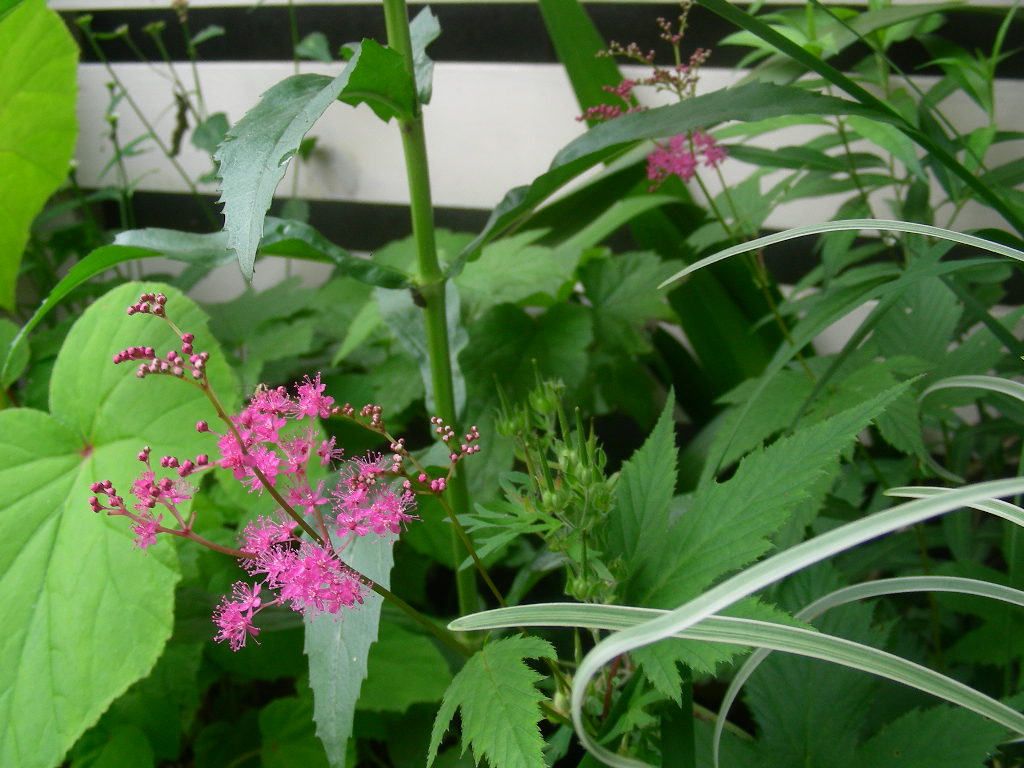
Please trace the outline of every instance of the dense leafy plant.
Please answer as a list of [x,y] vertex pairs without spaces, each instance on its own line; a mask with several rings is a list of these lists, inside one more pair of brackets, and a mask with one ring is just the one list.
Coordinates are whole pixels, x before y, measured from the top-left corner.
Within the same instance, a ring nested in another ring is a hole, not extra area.
[[[686,16],[659,23],[674,63],[627,45],[607,48],[654,69],[625,80],[576,1],[540,0],[545,19],[591,128],[556,155],[547,173],[507,195],[478,234],[434,230],[422,119],[433,67],[425,49],[441,30],[428,9],[409,22],[402,0],[384,0],[388,40],[348,46],[340,75],[297,74],[276,85],[235,126],[205,105],[199,84],[175,83],[194,144],[210,152],[220,180],[225,230],[203,234],[133,227],[132,182],[121,170],[113,189],[86,196],[73,182],[50,210],[82,215],[66,230],[36,215],[68,162],[74,51],[55,16],[34,0],[0,6],[0,40],[24,40],[26,54],[0,44],[1,106],[31,122],[52,105],[55,140],[36,146],[4,123],[0,130],[0,181],[23,208],[0,243],[10,297],[25,242],[25,293],[4,325],[0,454],[0,563],[10,599],[4,605],[0,762],[21,765],[463,765],[789,765],[1019,765],[1021,656],[1014,632],[1024,600],[1020,532],[1021,477],[1018,309],[997,313],[1024,231],[1018,160],[990,168],[994,149],[1021,136],[999,126],[992,85],[1015,14],[1007,13],[989,53],[967,53],[935,34],[954,6],[873,7],[862,14],[817,6],[756,17],[718,0],[702,3],[744,30],[723,42],[750,47],[746,83],[699,96],[694,86],[706,54],[686,51]],[[277,218],[267,215],[287,165],[304,156],[314,122],[335,102],[366,105],[401,132],[409,175],[413,236],[359,259],[314,230],[294,203]],[[291,282],[200,308],[182,293],[213,265],[235,259],[248,277],[266,254],[332,263],[332,278],[316,289]],[[776,205],[838,193],[837,220],[758,238]],[[819,263],[785,296],[772,279],[767,248],[790,248],[817,234]],[[892,44],[920,37],[943,75],[924,93],[887,58]],[[127,281],[117,270],[159,254],[191,265],[174,283]],[[820,353],[811,345],[821,331],[870,301],[873,307],[837,353]],[[984,112],[984,126],[961,133],[943,113],[943,98],[960,90]],[[1004,227],[970,234],[953,231],[964,208],[980,203],[1001,216]],[[795,125],[814,125],[818,138],[765,150],[751,141]],[[117,200],[121,226],[109,234],[88,218],[97,195]],[[296,55],[331,61],[324,38],[294,39]],[[642,85],[669,89],[675,101],[656,107],[633,100]],[[857,43],[867,54],[845,75],[828,62]],[[191,56],[216,30],[190,31],[185,11],[178,16]],[[615,254],[605,242],[629,227],[638,250]],[[610,416],[637,425],[645,440],[606,431]],[[737,184],[718,175],[726,163],[755,169]],[[106,37],[83,18],[78,29],[99,51]],[[115,163],[139,145],[115,131]],[[26,147],[52,179],[18,163]],[[109,361],[139,363],[139,382]],[[964,258],[946,259],[954,242],[972,249]],[[132,99],[115,80],[111,102]],[[600,168],[568,193],[565,184]],[[38,70],[41,87],[21,87]]]

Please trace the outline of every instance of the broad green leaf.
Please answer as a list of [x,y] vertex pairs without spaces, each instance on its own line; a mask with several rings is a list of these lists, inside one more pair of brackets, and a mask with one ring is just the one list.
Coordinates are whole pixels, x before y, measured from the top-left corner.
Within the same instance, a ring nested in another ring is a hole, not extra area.
[[626,115],[596,126],[563,148],[555,157],[548,171],[535,179],[531,184],[511,190],[493,211],[485,228],[463,252],[462,258],[471,258],[483,244],[500,234],[569,181],[595,165],[606,161],[631,142],[674,135],[689,130],[711,127],[727,120],[751,121],[797,114],[820,115],[861,114],[881,120],[892,119],[885,113],[856,103],[814,93],[797,88],[755,83],[698,96],[679,103]]
[[[427,343],[427,334],[423,311],[415,303],[409,292],[389,291],[377,288],[375,292],[381,318],[409,354],[419,365],[428,411],[434,414],[437,410],[434,398],[431,365]],[[446,285],[446,318],[449,342],[449,364],[452,375],[453,396],[456,413],[461,414],[466,401],[466,385],[460,365],[459,354],[467,343],[466,331],[460,320],[460,296],[455,286],[450,280]]]
[[[762,733],[757,748],[765,763],[771,765],[811,765],[822,768],[852,768],[857,764],[848,762],[878,691],[878,681],[855,671],[792,655],[772,653],[747,683],[745,700]],[[873,607],[866,603],[856,603],[816,619],[815,626],[820,631],[874,647],[883,646],[887,634],[873,626]],[[781,598],[819,586],[808,582],[826,579],[826,590],[843,583],[834,568],[819,567],[796,575],[780,587]]]
[[741,456],[762,443],[776,433],[790,426],[798,416],[803,402],[812,393],[814,382],[805,371],[797,369],[784,369],[770,377],[753,396],[758,380],[748,380],[720,398],[720,402],[738,406],[753,400],[744,412],[734,408],[727,411],[714,435],[708,452],[710,456],[720,456],[718,462],[721,467],[728,467]]
[[645,325],[651,325],[660,320],[671,320],[673,312],[655,286],[679,264],[662,262],[655,254],[646,252],[631,252],[610,258],[588,262],[580,271],[580,279],[593,308],[594,338],[604,350],[637,354],[649,351],[650,343],[642,331]]
[[980,718],[965,710],[947,706],[939,706],[924,710],[915,710],[907,713],[887,725],[857,748],[851,764],[876,768],[981,768],[986,765],[995,745],[1006,738],[1006,730],[999,725]]
[[605,86],[616,86],[622,79],[614,59],[596,55],[608,47],[590,19],[583,5],[577,0],[539,0],[539,7],[551,41],[559,60],[563,65],[572,85],[578,103],[582,110],[617,99],[604,90]]
[[626,594],[630,603],[660,607],[673,606],[697,595],[722,574],[750,563],[769,549],[768,537],[793,515],[813,512],[831,485],[840,454],[851,445],[859,433],[907,387],[902,383],[855,407],[799,431],[745,457],[731,478],[721,484],[713,480],[700,486],[673,526],[652,539],[652,546],[630,574]]
[[297,43],[294,50],[295,55],[300,58],[330,64],[332,60],[329,43],[326,36],[323,32],[315,31],[310,33]]
[[33,594],[32,600],[6,600],[0,608],[0,623],[5,629],[0,645],[0,719],[7,725],[0,733],[0,764],[30,767],[55,765],[77,738],[130,684],[149,673],[172,630],[175,582],[179,579],[176,554],[169,542],[159,542],[144,555],[133,549],[128,521],[89,513],[90,483],[108,478],[125,495],[140,468],[135,455],[147,443],[161,455],[191,456],[213,452],[210,437],[196,433],[193,426],[198,419],[217,420],[213,409],[199,390],[171,377],[153,376],[141,382],[130,368],[111,364],[111,355],[130,345],[148,345],[163,350],[177,346],[175,336],[163,322],[152,316],[127,317],[123,310],[144,291],[161,290],[169,296],[168,310],[179,326],[196,335],[196,348],[212,352],[208,373],[230,408],[235,387],[197,307],[172,289],[154,284],[129,283],[111,291],[85,311],[69,333],[54,368],[50,388],[51,414],[22,408],[0,411],[0,586],[6,594]]
[[433,764],[440,743],[457,709],[461,711],[463,753],[470,746],[477,761],[486,758],[491,765],[506,768],[541,768],[545,765],[542,753],[543,741],[538,725],[541,715],[539,704],[545,697],[533,686],[544,677],[531,669],[522,661],[527,658],[556,658],[554,648],[546,641],[539,638],[513,636],[488,644],[472,657],[454,678],[446,693],[433,727],[427,762],[428,768]]
[[57,13],[47,8],[43,0],[28,0],[9,9],[0,19],[0,190],[4,211],[0,219],[0,308],[13,309],[19,265],[33,219],[64,180],[72,157],[76,135],[77,47]]
[[560,378],[571,391],[583,383],[587,369],[587,349],[592,339],[592,327],[587,309],[577,304],[557,304],[538,317],[532,317],[522,309],[509,304],[501,304],[491,308],[469,328],[469,342],[458,358],[466,380],[468,416],[475,420],[497,408],[499,385],[513,400],[523,396],[535,386],[537,372],[541,377]]
[[415,80],[418,104],[422,106],[429,103],[432,95],[432,79],[434,62],[426,55],[426,47],[440,36],[441,30],[439,22],[428,5],[422,9],[410,23],[410,37],[412,46]]
[[224,204],[225,228],[228,234],[227,246],[235,252],[243,275],[251,281],[256,251],[263,232],[265,215],[291,158],[297,151],[302,138],[344,88],[359,56],[359,52],[335,79],[313,74],[295,75],[279,83],[262,95],[260,102],[232,127],[215,154],[221,186],[221,200]]
[[[362,683],[366,676],[370,648],[377,638],[382,598],[371,592],[359,608],[346,611],[344,616],[320,615],[306,626],[305,652],[309,659],[310,684],[314,694],[314,716],[317,726],[317,734],[323,743],[330,765],[334,768],[344,768],[348,741],[352,731],[354,714]],[[390,583],[390,573],[393,563],[393,543],[369,533],[349,543],[342,552],[342,559],[355,570],[387,588]]]
[[308,697],[284,697],[275,699],[259,711],[260,745],[261,768],[292,768],[300,765],[304,768],[326,768],[329,764],[325,754],[323,744],[317,739],[312,722],[313,706]]
[[395,49],[383,46],[371,39],[363,39],[359,53],[348,63],[352,68],[349,80],[339,97],[341,101],[353,105],[366,103],[379,118],[387,122],[393,118],[408,119],[415,113],[416,98],[412,73],[408,72],[401,54]]
[[213,155],[224,140],[229,130],[229,125],[225,113],[216,113],[211,115],[203,122],[197,125],[193,131],[191,141],[194,146]]
[[357,709],[387,712],[403,712],[418,702],[439,702],[452,679],[447,663],[434,641],[424,634],[411,631],[394,622],[386,621],[381,623],[379,637],[370,652],[367,676],[357,704]]
[[[836,589],[808,604],[795,614],[798,619],[811,621],[832,608],[856,601],[882,596],[916,592],[948,592],[986,597],[1024,607],[1024,592],[986,581],[956,577],[936,576],[913,576],[875,580]],[[721,737],[729,711],[744,684],[771,651],[766,649],[760,649],[755,652],[736,673],[725,694],[714,729],[713,744],[714,764],[719,765],[717,756]],[[997,507],[1013,507],[1006,502],[992,501],[973,506],[998,515]],[[887,493],[892,495],[905,491],[911,496],[916,491],[942,493],[949,489],[891,489]],[[815,573],[834,574],[834,569],[825,570],[815,569]],[[1017,508],[1019,525],[1024,517],[1024,511]]]
[[[403,272],[372,260],[355,256],[333,243],[317,230],[304,222],[266,216],[258,252],[267,255],[277,255],[331,264],[337,267],[339,272],[371,285],[393,288],[406,287],[410,277]],[[222,231],[203,234],[158,228],[121,231],[115,238],[115,245],[147,249],[162,256],[209,268],[227,263],[235,258],[227,246],[227,234]]]
[[858,134],[891,155],[905,165],[908,171],[923,181],[926,177],[916,152],[913,142],[903,133],[893,125],[882,123],[856,115],[851,115],[846,118],[848,124]]
[[409,114],[413,100],[411,80],[398,53],[366,40],[335,79],[313,74],[295,75],[282,81],[263,94],[259,103],[231,128],[216,154],[229,248],[235,251],[243,275],[251,280],[256,251],[264,228],[264,218],[289,162],[298,151],[304,135],[335,100],[344,96],[352,103],[368,102],[381,117]]
[[673,415],[675,402],[674,393],[670,392],[663,409],[651,434],[640,448],[623,464],[616,486],[616,505],[608,520],[607,546],[610,555],[622,557],[628,572],[632,572],[640,560],[649,556],[651,548],[670,526],[670,514],[675,485],[677,454]]
[[136,726],[128,724],[122,724],[110,730],[97,735],[96,739],[76,747],[74,759],[71,763],[71,768],[148,768],[155,765],[155,757],[152,746],[143,731]]
[[552,304],[566,292],[581,254],[577,251],[561,251],[533,243],[541,233],[535,231],[521,233],[487,244],[476,261],[469,263],[455,279],[462,299],[472,317],[497,304],[512,303],[533,299],[532,303],[544,306]]

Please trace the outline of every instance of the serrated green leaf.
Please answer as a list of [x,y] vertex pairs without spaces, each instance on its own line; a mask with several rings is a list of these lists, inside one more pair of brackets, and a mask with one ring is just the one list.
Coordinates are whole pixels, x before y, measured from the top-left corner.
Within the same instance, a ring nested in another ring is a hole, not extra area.
[[521,309],[509,304],[501,304],[491,308],[469,328],[469,342],[459,358],[466,381],[468,414],[475,417],[489,413],[498,405],[497,388],[499,384],[512,399],[522,396],[535,385],[537,372],[543,377],[561,378],[570,391],[583,383],[587,370],[587,350],[592,338],[592,327],[587,308],[574,304],[555,304],[541,316],[534,318]]
[[366,103],[378,117],[386,122],[393,118],[406,119],[414,115],[416,99],[413,80],[400,53],[395,49],[383,46],[371,39],[364,39],[361,44],[359,54],[348,62],[352,69],[348,83],[338,96],[341,101],[353,105]]
[[954,293],[937,277],[918,279],[907,286],[895,303],[876,325],[872,338],[885,356],[902,355],[912,355],[936,364],[941,362],[948,353],[951,340],[963,310]]
[[438,19],[428,6],[420,11],[410,24],[410,37],[412,46],[417,97],[419,105],[425,105],[430,102],[432,94],[432,81],[434,62],[426,55],[426,47],[440,36],[441,30]]
[[879,732],[859,746],[852,764],[877,768],[979,768],[988,764],[987,759],[995,750],[995,745],[1005,739],[1007,733],[1002,727],[962,709],[943,705],[933,708],[908,712],[886,726]]
[[251,281],[256,250],[263,233],[264,217],[270,206],[276,187],[283,177],[291,157],[295,154],[304,135],[346,86],[358,54],[335,79],[313,74],[295,75],[280,82],[262,95],[259,103],[231,128],[215,154],[225,219],[225,228],[228,234],[227,246],[235,252],[244,276]]
[[0,764],[47,767],[56,764],[86,726],[94,722],[115,697],[150,671],[172,630],[174,584],[180,578],[173,548],[159,544],[143,555],[132,549],[129,527],[125,520],[88,512],[89,484],[108,478],[125,493],[140,468],[135,456],[142,444],[179,457],[211,452],[210,438],[197,434],[192,426],[199,419],[216,420],[216,413],[199,390],[166,376],[139,381],[130,370],[110,364],[113,353],[138,343],[162,349],[174,346],[175,336],[165,324],[152,316],[126,317],[123,310],[143,291],[161,290],[169,296],[168,309],[180,326],[195,334],[197,348],[213,352],[207,371],[230,408],[234,379],[217,352],[201,312],[189,300],[164,285],[129,283],[111,291],[88,308],[70,331],[54,367],[50,389],[51,414],[25,409],[0,411],[0,586],[6,594],[33,594],[32,600],[6,600],[0,608],[0,621],[5,629],[0,645],[0,718],[7,725],[0,733]]
[[[849,760],[878,690],[878,680],[855,671],[791,655],[774,653],[767,658],[747,683],[745,699],[763,734],[757,746],[763,760],[770,765],[804,764],[824,768],[852,768],[858,764]],[[873,607],[866,603],[855,603],[828,613],[813,622],[820,631],[876,647],[884,646],[886,634],[872,626]],[[788,605],[802,605],[825,592],[839,587],[843,583],[837,571],[830,566],[820,566],[797,574],[781,586],[781,599]]]
[[[777,372],[754,396],[754,401],[744,413],[734,407],[722,417],[721,427],[716,431],[707,455],[720,457],[719,466],[728,467],[741,456],[765,441],[775,433],[788,427],[799,414],[801,405],[814,388],[814,382],[803,370],[787,369]],[[749,379],[720,398],[721,402],[738,405],[747,403],[759,380]]]
[[488,644],[470,659],[453,680],[446,693],[432,730],[427,765],[432,765],[443,737],[457,709],[461,711],[463,752],[469,746],[477,759],[486,758],[492,765],[504,768],[544,768],[543,741],[538,725],[541,715],[539,704],[545,697],[533,685],[544,677],[531,669],[522,661],[527,658],[557,658],[554,648],[546,641],[539,638],[513,636]]
[[0,219],[0,308],[13,309],[17,276],[22,255],[33,219],[66,177],[76,138],[77,48],[61,18],[41,0],[28,0],[12,8],[0,18],[0,194],[4,201],[4,212]]
[[[366,676],[369,650],[377,638],[382,599],[371,593],[357,609],[347,610],[343,616],[321,615],[306,625],[305,653],[309,658],[310,683],[314,694],[314,716],[317,726],[316,732],[323,743],[330,765],[334,768],[345,767],[347,744],[353,728],[353,719],[361,685]],[[386,588],[390,585],[390,573],[393,563],[393,543],[369,533],[349,543],[341,553],[342,560],[355,569]]]
[[678,263],[664,263],[654,253],[636,252],[587,263],[580,271],[580,279],[594,309],[594,337],[603,349],[637,354],[649,351],[650,343],[640,331],[645,325],[672,318],[672,312],[657,288],[660,282],[675,269]]
[[670,529],[652,538],[652,547],[628,578],[626,596],[631,604],[655,606],[677,606],[696,595],[720,575],[749,563],[769,549],[767,537],[779,529],[791,515],[816,508],[832,483],[839,455],[852,444],[857,435],[907,388],[903,382],[874,397],[831,418],[805,428],[745,457],[732,478],[721,484],[712,479],[698,488],[691,502]]
[[303,137],[335,99],[343,98],[348,103],[368,103],[383,120],[396,115],[410,115],[414,99],[411,80],[398,53],[367,39],[347,63],[342,73],[333,79],[315,74],[294,75],[282,81],[263,94],[259,103],[231,128],[216,154],[229,248],[235,250],[243,276],[251,280],[256,250],[263,234],[264,218],[289,162],[298,151]]
[[675,486],[677,454],[673,419],[674,395],[670,392],[665,405],[650,435],[641,447],[623,465],[616,487],[616,505],[608,520],[608,538],[606,542],[610,555],[622,557],[630,573],[639,561],[648,556],[649,549],[670,525],[669,515]]
[[469,263],[454,280],[472,317],[496,304],[515,303],[533,298],[532,304],[551,305],[562,293],[563,287],[569,285],[580,256],[580,252],[565,252],[532,243],[543,233],[532,231],[517,234],[488,244],[476,261]]

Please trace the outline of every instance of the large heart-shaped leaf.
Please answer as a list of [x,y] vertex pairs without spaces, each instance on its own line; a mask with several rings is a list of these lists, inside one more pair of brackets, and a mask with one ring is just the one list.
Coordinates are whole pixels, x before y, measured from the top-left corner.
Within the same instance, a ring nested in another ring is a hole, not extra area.
[[3,214],[0,218],[0,307],[13,308],[16,278],[32,220],[64,179],[73,150],[77,131],[75,108],[77,89],[77,47],[57,14],[47,8],[43,0],[29,0],[14,7],[0,18],[0,195],[3,199]]
[[[55,765],[78,737],[131,683],[149,673],[172,630],[174,587],[180,576],[175,553],[166,541],[142,554],[133,549],[127,520],[91,514],[88,505],[90,483],[108,478],[124,494],[141,467],[135,455],[147,443],[159,454],[193,456],[211,449],[210,437],[195,433],[194,422],[217,417],[198,389],[166,376],[137,380],[132,371],[110,363],[114,352],[138,343],[165,350],[178,345],[167,324],[151,316],[127,318],[123,310],[146,289],[166,292],[175,322],[196,336],[196,348],[217,352],[198,307],[168,287],[133,283],[114,289],[90,307],[71,329],[51,375],[50,414],[25,408],[0,411],[0,589],[5,596],[0,607],[0,723],[0,764],[29,768]],[[208,371],[223,396],[233,395],[232,375],[218,354],[213,354]]]

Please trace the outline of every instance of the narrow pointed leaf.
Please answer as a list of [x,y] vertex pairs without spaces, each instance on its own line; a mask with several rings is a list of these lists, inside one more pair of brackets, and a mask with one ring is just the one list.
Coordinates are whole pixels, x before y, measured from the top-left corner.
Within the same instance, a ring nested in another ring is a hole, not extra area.
[[[382,600],[377,594],[371,594],[359,608],[345,611],[341,616],[321,615],[306,626],[305,652],[309,659],[310,682],[314,695],[314,719],[317,725],[317,734],[323,743],[332,768],[344,768],[348,741],[352,731],[354,714],[362,683],[366,677],[369,650],[377,638]],[[385,587],[389,586],[390,573],[393,562],[392,542],[370,534],[350,543],[343,551],[342,558],[348,565]]]

